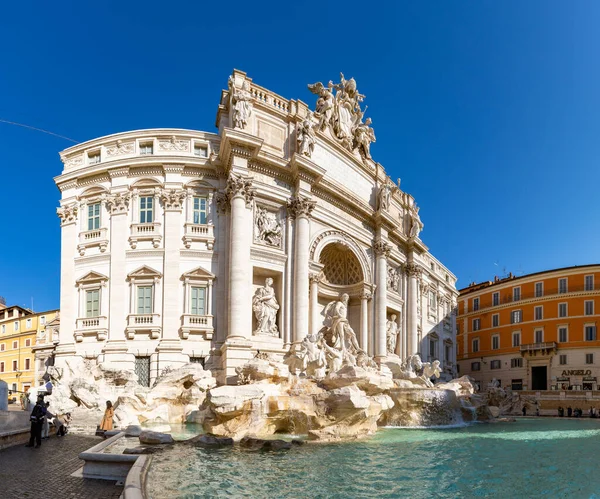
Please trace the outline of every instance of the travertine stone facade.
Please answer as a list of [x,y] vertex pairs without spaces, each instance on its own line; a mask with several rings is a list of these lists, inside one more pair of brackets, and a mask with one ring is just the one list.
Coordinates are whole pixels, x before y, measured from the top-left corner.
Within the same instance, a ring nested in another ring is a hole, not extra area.
[[455,276],[430,254],[418,235],[423,227],[415,200],[387,177],[382,166],[371,159],[370,144],[376,140],[368,118],[363,122],[362,99],[353,79],[329,86],[310,85],[310,89],[319,96],[314,113],[300,100],[287,100],[254,83],[245,73],[235,70],[222,94],[216,117],[217,134],[177,129],[142,130],[107,136],[62,151],[63,173],[55,179],[62,195],[59,211],[62,232],[61,319],[57,360],[76,354],[117,366],[136,369],[141,379],[153,380],[166,367],[197,360],[218,373],[220,381],[233,381],[235,369],[259,351],[281,355],[323,326],[323,308],[346,292],[349,296],[348,319],[363,349],[378,362],[393,354],[402,357],[419,352],[424,358],[439,359],[448,375],[455,367]]

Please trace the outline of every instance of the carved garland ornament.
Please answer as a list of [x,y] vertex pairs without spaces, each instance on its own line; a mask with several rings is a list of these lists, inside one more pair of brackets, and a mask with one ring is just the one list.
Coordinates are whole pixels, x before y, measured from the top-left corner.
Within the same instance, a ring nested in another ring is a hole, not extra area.
[[57,208],[57,214],[61,221],[61,226],[67,225],[76,222],[78,211],[78,207],[75,203]]

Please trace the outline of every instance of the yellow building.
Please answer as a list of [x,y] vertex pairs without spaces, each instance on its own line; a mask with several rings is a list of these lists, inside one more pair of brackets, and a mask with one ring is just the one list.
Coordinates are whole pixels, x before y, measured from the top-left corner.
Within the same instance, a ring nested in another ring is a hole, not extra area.
[[[34,382],[35,368],[35,357],[32,349],[38,337],[45,335],[46,324],[51,321],[57,316],[58,310],[36,313],[22,307],[0,305],[0,379],[8,383],[9,389],[18,392],[23,392],[38,384]],[[11,397],[18,400],[18,394]]]

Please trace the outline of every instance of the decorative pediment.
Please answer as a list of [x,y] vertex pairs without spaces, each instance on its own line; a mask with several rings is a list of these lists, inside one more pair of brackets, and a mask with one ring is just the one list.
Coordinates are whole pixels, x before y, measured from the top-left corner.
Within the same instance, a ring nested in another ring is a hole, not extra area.
[[194,279],[199,280],[197,279],[208,280],[214,280],[216,276],[200,266],[193,269],[183,274],[182,277],[184,280],[189,279]]
[[436,332],[430,332],[428,335],[428,336],[430,339],[434,339],[436,340],[440,338]]
[[158,278],[163,277],[161,273],[145,265],[133,271],[127,275],[128,280],[146,278]]
[[86,274],[76,281],[76,284],[81,285],[95,283],[100,283],[108,281],[108,277],[95,271],[91,271]]

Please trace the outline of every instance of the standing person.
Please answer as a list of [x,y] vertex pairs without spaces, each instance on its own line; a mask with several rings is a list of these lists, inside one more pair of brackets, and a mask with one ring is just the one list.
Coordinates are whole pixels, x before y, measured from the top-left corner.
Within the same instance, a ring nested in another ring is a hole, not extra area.
[[41,439],[48,439],[49,437],[49,420],[52,419],[53,415],[49,412],[48,408],[50,404],[51,403],[47,402],[45,403],[46,413],[43,420]]
[[113,424],[114,410],[111,401],[106,401],[106,409],[102,420],[100,426],[100,430],[107,431],[113,429]]
[[572,407],[570,406],[568,406],[567,411],[567,416],[570,417],[572,416]]
[[[31,423],[30,438],[29,443],[25,446],[30,447],[38,448],[41,446],[41,436],[43,421],[44,417],[46,413],[46,410],[42,396],[37,398],[37,402],[32,411],[30,418]],[[36,443],[35,447],[34,446],[34,439]]]
[[525,416],[526,416],[526,407],[524,404],[522,410],[522,415]]

